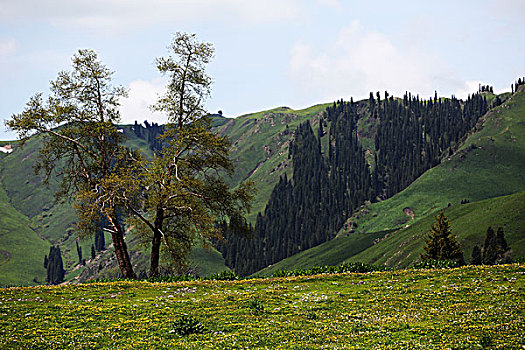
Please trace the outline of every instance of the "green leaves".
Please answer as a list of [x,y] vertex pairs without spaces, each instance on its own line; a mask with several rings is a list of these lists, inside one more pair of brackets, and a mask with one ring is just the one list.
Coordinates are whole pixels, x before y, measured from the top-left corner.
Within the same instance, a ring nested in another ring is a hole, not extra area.
[[195,34],[190,34],[177,32],[172,42],[168,48],[171,52],[171,56],[165,57],[157,58],[156,63],[160,74],[169,76],[168,90],[153,107],[156,110],[167,114],[171,122],[175,123],[179,128],[186,124],[192,123],[200,119],[205,113],[203,102],[209,96],[212,79],[205,73],[205,67],[213,57],[214,53],[213,46],[209,43],[198,42]]
[[167,261],[176,271],[183,271],[192,246],[197,238],[204,241],[220,236],[215,222],[226,217],[243,216],[249,209],[249,203],[253,195],[253,186],[243,185],[232,191],[222,177],[233,174],[234,166],[229,156],[230,144],[226,138],[212,132],[210,122],[205,113],[203,102],[209,94],[211,79],[205,74],[205,67],[214,54],[211,44],[198,42],[193,34],[177,33],[170,47],[170,57],[157,59],[157,67],[160,73],[170,77],[166,92],[152,108],[168,115],[168,123],[165,132],[160,137],[164,145],[151,161],[144,162],[137,168],[137,173],[131,181],[137,182],[140,189],[140,203],[127,202],[127,206],[135,216],[133,222],[140,231],[141,236],[152,243],[151,264],[150,275],[155,277],[158,273],[161,245],[166,255]]
[[13,116],[7,123],[8,127],[17,132],[21,139],[34,134],[42,135],[44,141],[35,170],[45,174],[45,182],[54,177],[60,177],[61,181],[60,189],[56,194],[57,198],[65,197],[74,200],[78,216],[77,227],[80,236],[92,234],[101,217],[106,216],[110,223],[109,230],[116,234],[114,244],[118,261],[124,276],[134,277],[126,247],[123,241],[123,230],[117,219],[118,209],[121,205],[120,198],[113,196],[114,175],[120,171],[122,166],[128,163],[126,159],[128,154],[121,144],[122,138],[115,125],[119,120],[119,98],[126,96],[126,91],[121,87],[112,87],[111,82],[112,72],[98,60],[97,54],[91,50],[80,50],[72,59],[72,70],[68,72],[60,72],[56,80],[51,82],[49,98],[44,102],[41,94],[37,94],[28,101],[25,111]]

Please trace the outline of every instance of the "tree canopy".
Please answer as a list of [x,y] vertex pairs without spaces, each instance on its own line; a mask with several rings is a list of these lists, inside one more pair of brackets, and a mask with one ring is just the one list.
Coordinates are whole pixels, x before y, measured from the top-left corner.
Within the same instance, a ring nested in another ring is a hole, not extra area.
[[91,50],[80,50],[73,57],[71,71],[59,72],[57,79],[50,83],[50,97],[44,101],[43,94],[38,93],[31,98],[22,113],[13,115],[6,123],[8,127],[16,132],[22,140],[32,135],[41,135],[44,141],[35,170],[44,173],[46,183],[54,176],[61,178],[60,189],[56,194],[57,198],[65,198],[72,199],[78,216],[77,227],[80,236],[91,234],[104,217],[108,221],[104,229],[112,234],[113,243],[117,260],[123,276],[130,278],[136,277],[132,267],[124,238],[124,230],[118,219],[118,204],[111,196],[106,185],[109,179],[126,164],[129,152],[121,145],[122,136],[114,125],[120,121],[119,109],[119,100],[127,95],[125,89],[111,85],[113,72],[100,62],[95,52]]
[[[236,190],[231,190],[223,178],[233,173],[234,167],[229,155],[230,144],[227,139],[213,132],[203,104],[210,91],[211,79],[205,72],[205,67],[213,56],[213,47],[208,43],[199,42],[193,34],[177,33],[169,47],[170,53],[169,57],[157,59],[157,67],[160,73],[169,78],[166,92],[153,107],[169,116],[164,132],[160,137],[164,147],[156,152],[152,161],[136,160],[134,171],[126,174],[121,174],[120,179],[127,177],[132,186],[120,185],[119,189],[132,189],[134,183],[137,194],[126,196],[126,204],[134,216],[133,221],[142,236],[151,242],[151,253],[150,276],[159,275],[160,247],[164,247],[170,262],[179,271],[186,267],[186,260],[196,239],[206,241],[220,236],[216,223],[226,217],[243,217],[250,208],[250,202],[253,196],[253,183],[243,183]],[[139,198],[138,202],[131,199]]]
[[248,212],[253,194],[253,184],[245,182],[232,191],[223,178],[233,173],[234,167],[229,157],[229,140],[213,132],[204,107],[204,101],[209,95],[212,80],[204,70],[214,55],[212,44],[199,42],[194,34],[177,33],[169,47],[170,55],[156,59],[158,71],[169,79],[166,91],[152,108],[168,116],[168,123],[161,128],[157,127],[153,159],[147,159],[138,151],[123,147],[123,135],[118,132],[116,125],[119,121],[119,99],[126,96],[125,89],[111,86],[112,72],[99,61],[95,51],[81,50],[72,58],[72,71],[59,73],[57,79],[51,83],[51,95],[45,102],[42,94],[36,94],[28,103],[24,112],[12,116],[7,125],[24,139],[37,133],[45,139],[35,171],[45,173],[46,182],[56,175],[62,179],[57,198],[72,198],[78,216],[77,227],[80,236],[96,233],[96,250],[104,249],[104,242],[99,227],[111,233],[116,256],[123,277],[136,278],[124,239],[123,217],[132,222],[138,235],[151,245],[150,276],[159,275],[161,245],[165,248],[169,262],[179,271],[183,270],[192,247],[199,238],[202,242],[221,237],[216,224],[226,218],[242,218]]
[[455,237],[452,235],[448,218],[443,211],[440,211],[435,218],[436,222],[431,225],[430,231],[426,240],[426,245],[424,249],[426,253],[421,255],[422,259],[427,260],[431,259],[436,260],[453,260],[463,264],[464,262],[464,256],[460,246]]

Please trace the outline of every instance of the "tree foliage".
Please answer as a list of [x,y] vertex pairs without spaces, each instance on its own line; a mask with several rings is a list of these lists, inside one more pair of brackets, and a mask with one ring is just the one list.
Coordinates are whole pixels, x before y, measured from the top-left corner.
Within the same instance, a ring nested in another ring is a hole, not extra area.
[[431,225],[430,231],[426,240],[426,245],[424,249],[426,253],[421,255],[422,260],[453,260],[464,264],[464,257],[460,245],[452,234],[447,216],[442,211],[437,214],[435,223]]
[[46,183],[54,176],[61,178],[60,189],[56,194],[57,198],[68,198],[74,200],[78,218],[76,227],[81,235],[91,235],[103,217],[108,221],[104,229],[111,233],[116,256],[123,276],[131,278],[135,277],[124,238],[124,230],[117,217],[118,204],[109,194],[106,184],[111,176],[126,163],[129,152],[120,145],[122,138],[115,125],[119,120],[119,99],[127,95],[123,87],[114,87],[111,83],[112,72],[98,60],[97,54],[90,50],[80,50],[72,59],[72,70],[68,72],[60,72],[56,80],[51,82],[49,98],[45,101],[42,94],[38,93],[30,99],[22,113],[13,115],[6,124],[23,139],[34,134],[42,135],[44,141],[35,170],[44,173]]
[[496,264],[500,262],[505,261],[505,254],[509,249],[506,241],[504,236],[504,232],[502,228],[498,228],[497,233],[494,233],[494,230],[489,226],[487,230],[482,253],[481,258],[481,262],[486,265],[491,265]]
[[119,98],[126,96],[125,89],[111,86],[112,72],[99,62],[96,54],[89,50],[81,50],[73,58],[72,72],[60,72],[56,81],[51,82],[51,95],[45,103],[41,94],[35,95],[29,102],[24,112],[14,117],[6,124],[22,138],[38,133],[44,137],[44,143],[37,166],[37,171],[44,171],[47,180],[56,175],[62,177],[61,188],[56,197],[73,198],[78,216],[77,225],[80,235],[95,234],[95,248],[99,251],[104,249],[104,238],[98,227],[111,233],[116,255],[123,277],[136,278],[124,239],[124,230],[121,218],[126,217],[134,224],[137,232],[152,246],[150,274],[154,276],[159,273],[160,247],[164,247],[177,270],[183,269],[192,246],[198,237],[203,241],[220,235],[216,227],[216,221],[229,217],[243,217],[249,209],[254,187],[249,183],[242,184],[232,191],[222,178],[233,173],[233,164],[229,157],[229,143],[227,139],[212,132],[204,107],[204,101],[209,96],[212,79],[204,71],[214,54],[212,44],[199,42],[193,34],[177,33],[169,48],[170,56],[156,60],[158,70],[169,79],[166,92],[152,108],[168,116],[168,124],[162,128],[145,122],[145,130],[136,123],[134,131],[148,138],[155,146],[153,159],[147,159],[138,152],[122,146],[122,134],[117,131]]
[[481,265],[482,263],[482,253],[480,247],[477,245],[473,247],[473,248],[471,256],[471,264],[474,265]]
[[253,185],[249,183],[242,184],[232,191],[222,177],[233,174],[234,167],[229,155],[230,144],[227,139],[213,132],[203,104],[210,91],[211,79],[205,72],[206,65],[214,55],[211,44],[198,42],[195,35],[177,33],[170,47],[170,56],[157,59],[157,69],[169,79],[166,92],[153,107],[168,116],[168,122],[159,138],[163,147],[156,151],[152,161],[136,156],[132,165],[112,178],[113,198],[118,198],[133,216],[133,225],[146,242],[151,242],[150,277],[158,276],[162,246],[173,268],[180,272],[185,269],[188,257],[195,240],[206,241],[220,236],[215,223],[226,217],[244,216],[250,208],[250,202],[253,195]]
[[50,249],[46,271],[46,283],[54,285],[59,284],[64,281],[65,274],[60,247],[56,246],[51,246]]

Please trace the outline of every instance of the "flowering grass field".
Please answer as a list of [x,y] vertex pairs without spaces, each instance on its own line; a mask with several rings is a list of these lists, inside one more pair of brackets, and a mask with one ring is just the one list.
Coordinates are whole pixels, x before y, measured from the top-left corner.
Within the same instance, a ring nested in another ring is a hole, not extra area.
[[232,282],[210,281],[168,283],[124,282],[0,289],[0,349],[80,349],[101,348],[124,349],[249,349],[257,348],[278,349],[515,349],[525,349],[525,264],[487,267],[467,267],[445,270],[406,270],[360,274],[356,273],[302,277],[259,279]]

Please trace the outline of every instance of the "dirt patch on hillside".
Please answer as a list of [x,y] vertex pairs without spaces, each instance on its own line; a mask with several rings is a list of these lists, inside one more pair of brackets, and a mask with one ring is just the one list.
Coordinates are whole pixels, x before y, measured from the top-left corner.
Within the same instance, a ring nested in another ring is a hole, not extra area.
[[411,217],[412,220],[414,220],[415,215],[413,209],[412,209],[409,207],[405,207],[403,210],[403,211],[407,216]]
[[6,256],[7,257],[7,261],[10,261],[12,257],[10,252],[4,250],[0,250],[0,254],[2,254]]

